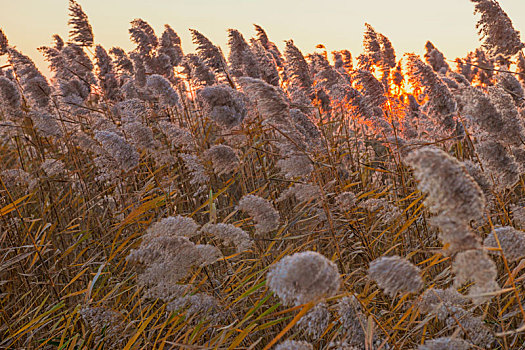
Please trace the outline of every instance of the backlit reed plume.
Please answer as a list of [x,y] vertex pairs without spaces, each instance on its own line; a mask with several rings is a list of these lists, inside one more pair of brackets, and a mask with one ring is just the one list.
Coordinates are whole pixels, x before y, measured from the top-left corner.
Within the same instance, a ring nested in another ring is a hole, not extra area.
[[196,155],[192,154],[184,153],[180,153],[179,156],[182,160],[186,168],[191,175],[190,184],[200,185],[202,190],[209,182],[209,177],[204,166],[201,161]]
[[251,48],[246,41],[241,33],[237,30],[233,29],[228,29],[228,45],[230,49],[228,60],[231,74],[236,77],[246,76],[254,78],[259,78],[260,74],[259,71],[258,62]]
[[414,174],[418,182],[418,188],[423,192],[427,193],[426,205],[432,213],[454,218],[464,222],[468,222],[479,219],[483,214],[485,203],[485,199],[481,190],[477,184],[471,176],[467,174],[463,166],[458,160],[439,149],[434,147],[425,147],[412,152],[406,157],[406,161],[410,166],[414,168]]
[[53,48],[59,51],[63,49],[65,44],[64,43],[63,39],[57,34],[55,34],[52,36],[53,40]]
[[512,146],[521,146],[525,140],[525,126],[521,116],[513,100],[512,96],[503,89],[495,86],[488,87],[488,98],[499,114],[495,116],[495,119],[501,116],[502,127],[500,136],[497,138],[506,144]]
[[7,49],[9,45],[9,43],[7,37],[2,29],[0,29],[0,56],[7,54]]
[[178,34],[174,31],[172,27],[166,24],[164,27],[165,28],[161,36],[160,41],[159,50],[158,48],[159,55],[164,55],[169,58],[169,61],[171,68],[180,64],[184,56],[181,45],[181,40]]
[[237,252],[240,253],[250,250],[253,246],[253,242],[249,235],[242,229],[230,224],[219,223],[217,224],[208,223],[201,228],[200,232],[212,235],[221,240],[224,244],[231,245],[235,247]]
[[289,110],[291,121],[293,122],[295,129],[301,133],[304,138],[307,145],[308,149],[315,149],[321,147],[323,144],[323,139],[320,131],[314,120],[311,119],[308,115],[304,113],[298,109],[294,108]]
[[276,63],[274,58],[271,53],[267,51],[264,47],[259,41],[252,39],[251,42],[251,47],[259,68],[260,78],[271,85],[278,86],[280,78]]
[[95,139],[100,142],[103,148],[111,158],[115,160],[121,169],[125,171],[129,171],[138,165],[140,156],[133,147],[128,143],[122,137],[115,133],[110,131],[99,131],[95,133]]
[[240,124],[244,119],[247,113],[244,100],[242,94],[226,85],[218,85],[204,88],[198,91],[197,97],[203,105],[206,115],[222,127],[230,129]]
[[523,85],[524,82],[525,84],[525,55],[520,51],[517,57],[516,66],[516,72],[518,73],[517,77]]
[[229,174],[236,171],[239,166],[239,159],[234,150],[230,147],[226,145],[220,144],[219,145],[215,145],[206,151],[206,156],[211,160],[213,167],[214,172],[218,175]]
[[193,43],[196,45],[196,50],[198,54],[207,66],[211,68],[216,73],[224,73],[226,68],[226,61],[220,49],[216,46],[206,37],[196,30],[190,29],[191,34]]
[[152,91],[154,96],[158,97],[161,106],[166,107],[175,107],[179,105],[179,96],[177,92],[173,88],[169,81],[163,76],[157,74],[153,74],[148,76],[146,82],[146,86]]
[[420,269],[405,259],[398,256],[390,256],[388,257],[381,257],[371,262],[368,272],[369,277],[377,283],[384,291],[384,292],[394,298],[399,293],[414,293],[420,290],[423,286],[423,282],[420,275]]
[[283,59],[281,54],[278,48],[274,43],[270,41],[265,31],[260,25],[254,24],[255,29],[257,33],[256,40],[271,54],[274,59],[277,66],[281,68],[283,67]]
[[[467,117],[470,122],[469,124],[474,134],[486,134],[499,139],[507,136],[502,132],[505,126],[502,116],[491,101],[490,98],[479,89],[474,87],[468,87],[462,91],[461,99],[463,102],[462,107],[462,111]],[[493,99],[497,96],[493,93]]]
[[259,112],[263,118],[263,122],[279,125],[280,127],[285,126],[290,126],[289,121],[289,106],[279,89],[259,79],[256,79],[245,77],[238,79],[245,93],[256,101]]
[[354,78],[361,88],[362,92],[365,97],[368,108],[381,107],[386,101],[385,92],[383,84],[375,78],[371,72],[364,70],[359,70],[354,73]]
[[51,87],[50,86],[46,79],[37,68],[34,63],[29,57],[24,55],[16,49],[10,47],[8,50],[8,59],[14,70],[24,91],[24,96],[32,101],[38,107],[46,108],[50,102]]
[[[513,228],[509,226],[497,227],[484,239],[484,246],[487,248],[497,248],[501,247],[501,252],[506,259],[512,261],[518,260],[525,255],[525,232]],[[491,253],[499,253],[495,251],[488,251]]]
[[490,173],[496,182],[497,189],[511,188],[519,179],[519,167],[514,156],[508,152],[503,144],[495,140],[489,140],[481,142],[477,145],[476,149],[484,169]]
[[379,42],[377,33],[373,27],[369,24],[365,22],[365,31],[363,37],[363,54],[358,58],[359,62],[359,68],[361,69],[368,70],[371,65],[379,64],[382,58],[381,51],[381,47]]
[[3,76],[0,76],[0,90],[1,104],[5,109],[8,116],[16,116],[19,112],[21,104],[21,96],[15,83],[9,79]]
[[514,74],[503,72],[499,72],[496,76],[496,86],[500,87],[510,95],[513,99],[516,105],[520,105],[524,99],[524,91],[523,87],[519,81]]
[[110,54],[114,56],[114,60],[113,62],[116,69],[119,73],[124,74],[133,75],[133,63],[126,52],[122,48],[118,47],[114,47],[109,50]]
[[131,28],[128,30],[132,41],[137,45],[136,49],[139,53],[145,57],[151,54],[151,53],[157,46],[159,42],[153,28],[145,21],[139,18],[131,21]]
[[295,46],[293,40],[288,40],[285,47],[284,56],[286,60],[286,72],[291,84],[296,88],[304,91],[308,95],[313,82],[312,81],[308,65],[303,55],[299,49]]
[[[147,80],[146,72],[146,68],[144,60],[139,53],[133,51],[130,55],[131,61],[132,59],[133,65],[134,81],[130,83],[129,89],[136,95],[132,96],[126,96],[129,98],[138,97],[137,87],[141,88],[145,87]],[[123,86],[122,90],[126,90],[125,86]]]
[[339,62],[337,59],[337,54],[340,54],[341,58],[340,65],[342,66],[336,65],[335,66],[336,69],[340,69],[342,68],[347,73],[353,70],[353,61],[351,52],[347,50],[342,50],[338,52],[337,51],[334,55],[334,60],[335,62]]
[[435,72],[441,73],[445,73],[450,70],[450,68],[444,57],[443,53],[438,50],[429,40],[425,46],[426,51],[424,57],[427,63],[432,67]]
[[34,110],[29,113],[29,117],[30,117],[33,123],[34,128],[36,129],[37,133],[44,137],[52,137],[50,136],[58,137],[62,137],[64,133],[57,119],[56,115],[50,113],[44,110]]
[[201,59],[198,55],[194,54],[187,54],[182,61],[181,64],[184,68],[184,72],[192,83],[197,86],[210,86],[216,84],[217,80],[214,73],[210,69]]
[[291,304],[298,305],[319,300],[325,297],[329,297],[334,295],[338,292],[341,282],[338,270],[336,265],[319,253],[308,251],[286,256],[270,268],[267,277],[267,282],[269,287],[281,300],[285,304],[289,305]]
[[98,77],[100,85],[105,97],[110,100],[118,99],[120,93],[119,90],[119,84],[114,70],[113,63],[111,58],[106,51],[101,45],[97,45],[95,49],[96,64],[98,69]]
[[495,56],[499,54],[506,56],[512,56],[522,49],[524,45],[521,40],[519,31],[515,30],[511,20],[496,0],[471,0],[475,5],[475,13],[479,13],[481,17],[477,23],[476,27],[483,43],[483,46],[491,56]]
[[94,42],[93,30],[88,20],[87,16],[80,5],[74,0],[69,0],[69,14],[70,18],[68,23],[71,27],[69,33],[69,37],[71,41],[81,46],[92,46]]
[[280,216],[278,212],[269,201],[261,197],[254,195],[246,195],[241,198],[238,205],[238,209],[245,212],[252,217],[255,222],[256,233],[257,235],[267,233],[276,230],[279,225]]
[[378,33],[378,40],[381,48],[382,58],[382,69],[385,70],[394,68],[396,65],[396,56],[395,51],[391,42],[384,34]]
[[430,66],[421,61],[419,57],[413,54],[407,54],[407,67],[409,75],[409,79],[415,84],[423,87],[424,92],[428,97],[431,112],[435,115],[441,125],[448,129],[455,127],[455,123],[453,120],[453,115],[456,111],[456,103],[450,91],[439,77]]

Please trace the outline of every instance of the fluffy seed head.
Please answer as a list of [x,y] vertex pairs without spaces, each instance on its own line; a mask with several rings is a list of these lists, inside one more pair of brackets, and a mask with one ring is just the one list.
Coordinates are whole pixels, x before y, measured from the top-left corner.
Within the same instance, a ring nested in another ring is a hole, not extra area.
[[199,225],[191,218],[178,215],[164,218],[156,222],[149,227],[147,231],[148,236],[153,237],[162,236],[169,237],[180,236],[190,238],[196,235]]
[[275,347],[275,350],[313,350],[313,345],[305,341],[286,340],[286,341],[280,344]]
[[3,31],[4,30],[0,29],[0,56],[4,55],[7,53],[7,49],[9,45],[7,37]]
[[234,150],[230,147],[226,145],[218,144],[220,145],[215,145],[206,151],[206,155],[212,162],[214,171],[217,175],[228,174],[235,172],[239,165],[239,159],[236,154]]
[[133,147],[129,144],[120,136],[113,132],[109,131],[99,131],[95,133],[95,139],[101,143],[105,151],[118,163],[122,170],[128,171],[137,166],[139,162],[139,155]]
[[171,84],[167,79],[162,76],[157,74],[147,76],[146,86],[153,91],[153,94],[158,97],[161,104],[166,107],[176,107],[179,103],[179,97],[177,93],[173,88]]
[[261,115],[266,121],[281,125],[287,125],[289,122],[289,107],[283,96],[277,88],[259,79],[256,79],[245,77],[239,79],[241,85],[246,94],[253,97],[253,99],[257,102],[257,106]]
[[381,257],[371,262],[368,272],[369,277],[377,283],[383,289],[385,293],[393,297],[398,293],[414,293],[420,290],[423,286],[423,282],[420,276],[420,269],[405,259],[398,256],[390,256],[388,257]]
[[226,66],[226,61],[220,49],[216,46],[206,37],[202,34],[196,30],[190,29],[191,34],[193,43],[197,46],[196,49],[197,53],[207,66],[213,69],[215,73],[224,73]]
[[496,228],[484,239],[484,246],[488,248],[497,248],[501,247],[502,252],[506,259],[511,261],[518,260],[525,255],[525,232],[517,230],[509,226]]
[[363,312],[361,305],[355,296],[351,295],[351,296],[341,298],[337,304],[337,312],[339,316],[339,321],[351,345],[358,347],[364,345],[366,337],[364,330],[367,328],[367,319]]
[[258,62],[251,48],[245,40],[241,33],[237,30],[233,29],[228,29],[228,44],[230,48],[230,53],[228,59],[232,75],[237,77],[246,76],[254,78],[259,78],[260,74],[259,71]]
[[475,13],[479,13],[481,17],[477,24],[478,33],[483,41],[483,46],[493,57],[500,53],[504,56],[512,56],[522,49],[524,45],[521,41],[519,31],[515,30],[509,17],[495,0],[471,0],[475,5]]
[[439,320],[444,321],[452,314],[455,309],[464,307],[468,303],[468,299],[454,289],[453,288],[441,289],[429,288],[422,293],[418,306],[419,311],[423,314],[431,314],[436,316]]
[[16,111],[20,108],[21,102],[21,96],[14,82],[4,76],[0,76],[0,91],[1,103],[4,107],[10,111]]
[[25,96],[29,98],[39,107],[46,108],[50,101],[51,88],[46,79],[37,68],[31,59],[15,49],[10,47],[8,48],[9,62],[13,67],[20,80],[20,83],[23,89]]
[[409,165],[414,168],[414,175],[419,182],[418,187],[422,192],[429,193],[426,202],[431,212],[455,218],[461,221],[468,222],[480,218],[483,214],[485,203],[485,199],[483,193],[475,181],[465,172],[464,168],[459,161],[438,148],[432,147],[425,147],[412,152],[407,156],[406,160]]
[[496,186],[500,189],[511,188],[519,179],[519,167],[513,154],[508,153],[504,145],[496,140],[487,140],[480,142],[477,146],[477,151],[482,164],[485,170],[489,172],[494,178],[496,182]]
[[219,85],[206,87],[198,91],[197,97],[202,104],[205,112],[213,120],[221,126],[230,129],[240,124],[245,117],[247,112],[245,106],[242,94],[225,85]]
[[210,234],[216,237],[221,240],[226,244],[233,245],[236,247],[238,253],[240,253],[251,249],[253,245],[253,242],[249,235],[243,230],[233,225],[224,223],[214,224],[208,223],[201,228],[200,232]]
[[347,211],[354,207],[355,205],[356,197],[354,193],[350,192],[341,192],[336,198],[336,204],[339,210],[343,211]]
[[278,228],[280,217],[279,213],[268,200],[254,195],[246,195],[241,198],[238,205],[238,209],[247,212],[251,216],[252,216],[255,222],[256,234],[262,234],[270,232]]
[[447,117],[456,112],[456,103],[449,89],[448,88],[430,66],[421,61],[419,57],[414,54],[407,54],[407,67],[409,74],[409,78],[414,84],[423,86],[425,94],[429,97],[429,103],[433,114],[437,115],[440,122],[445,127],[449,128],[453,125],[449,125]]
[[482,303],[491,299],[491,296],[481,295],[482,294],[494,292],[499,289],[499,287],[496,281],[497,275],[497,270],[496,265],[492,259],[491,260],[483,250],[468,250],[457,254],[452,265],[452,270],[455,274],[454,284],[458,287],[465,283],[470,281],[474,282],[474,286],[471,287],[469,291],[469,295],[475,303]]
[[286,304],[293,304],[298,305],[318,300],[324,297],[328,297],[336,294],[339,289],[341,281],[338,270],[335,264],[320,254],[312,251],[307,251],[287,256],[282,259],[269,270],[267,277],[267,283],[271,290]]
[[448,64],[445,60],[444,55],[428,40],[425,46],[426,50],[424,57],[427,63],[432,67],[435,72],[445,72],[451,70]]
[[311,77],[308,65],[303,55],[299,49],[295,46],[293,40],[287,40],[285,48],[284,55],[286,59],[286,71],[291,83],[297,88],[308,92],[311,87],[313,83]]
[[472,349],[471,344],[464,340],[456,338],[442,337],[443,338],[438,338],[425,341],[424,345],[420,345],[417,350],[448,350],[452,349],[457,350],[467,350]]
[[69,14],[70,18],[68,23],[71,27],[69,34],[70,40],[81,46],[92,46],[94,41],[93,31],[87,16],[80,5],[74,0],[69,0]]

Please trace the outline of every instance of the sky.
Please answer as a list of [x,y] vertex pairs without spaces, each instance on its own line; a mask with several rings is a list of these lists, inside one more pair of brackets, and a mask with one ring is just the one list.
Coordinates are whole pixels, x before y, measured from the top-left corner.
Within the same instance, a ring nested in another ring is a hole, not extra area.
[[[164,24],[170,24],[181,37],[183,49],[189,53],[194,50],[188,28],[196,29],[220,46],[226,54],[227,28],[235,28],[242,32],[247,40],[255,34],[252,23],[260,24],[276,44],[282,49],[285,40],[291,39],[304,53],[313,52],[317,44],[324,44],[328,51],[347,49],[356,57],[362,50],[362,36],[365,21],[390,39],[399,57],[405,52],[423,53],[426,41],[430,40],[451,60],[462,56],[479,46],[478,37],[475,25],[478,17],[473,15],[473,4],[467,0],[238,0],[78,0],[87,14],[95,34],[95,42],[109,49],[113,46],[120,46],[127,50],[133,49],[128,32],[129,22],[136,18],[141,18],[151,24],[160,37]],[[6,34],[11,44],[33,59],[41,70],[48,76],[47,64],[35,48],[52,43],[51,35],[57,33],[67,40],[68,0],[0,0],[0,26]],[[500,5],[510,16],[516,28],[525,34],[525,0],[499,0]]]

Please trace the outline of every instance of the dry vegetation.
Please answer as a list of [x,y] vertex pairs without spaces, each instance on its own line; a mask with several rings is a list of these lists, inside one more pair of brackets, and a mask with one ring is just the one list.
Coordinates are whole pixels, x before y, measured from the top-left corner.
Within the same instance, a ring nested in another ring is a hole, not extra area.
[[525,151],[524,102],[525,63],[520,36],[495,0],[471,0],[480,17],[478,27],[483,47],[452,63],[429,41],[423,59],[411,53],[397,59],[389,39],[366,24],[363,53],[353,61],[349,51],[303,55],[290,39],[282,54],[260,26],[255,26],[256,36],[248,42],[241,33],[230,28],[228,58],[201,33],[191,29],[196,53],[184,54],[177,33],[168,25],[160,37],[141,19],[132,20],[129,33],[137,48],[128,53],[117,47],[107,51],[97,44],[87,17],[78,3],[70,0],[69,42],[55,35],[53,45],[40,48],[54,75],[48,81],[8,37],[0,30],[0,54],[9,61],[0,71],[0,294],[0,348],[103,349],[523,349],[525,326],[523,271],[525,251]]

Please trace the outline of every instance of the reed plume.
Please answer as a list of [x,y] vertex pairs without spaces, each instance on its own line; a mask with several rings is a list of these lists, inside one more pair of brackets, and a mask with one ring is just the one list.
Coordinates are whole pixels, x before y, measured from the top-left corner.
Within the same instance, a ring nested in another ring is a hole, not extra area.
[[70,18],[68,24],[72,27],[69,32],[69,37],[71,41],[81,46],[92,46],[94,42],[94,37],[92,28],[90,24],[87,16],[80,5],[74,0],[69,0],[69,14]]

